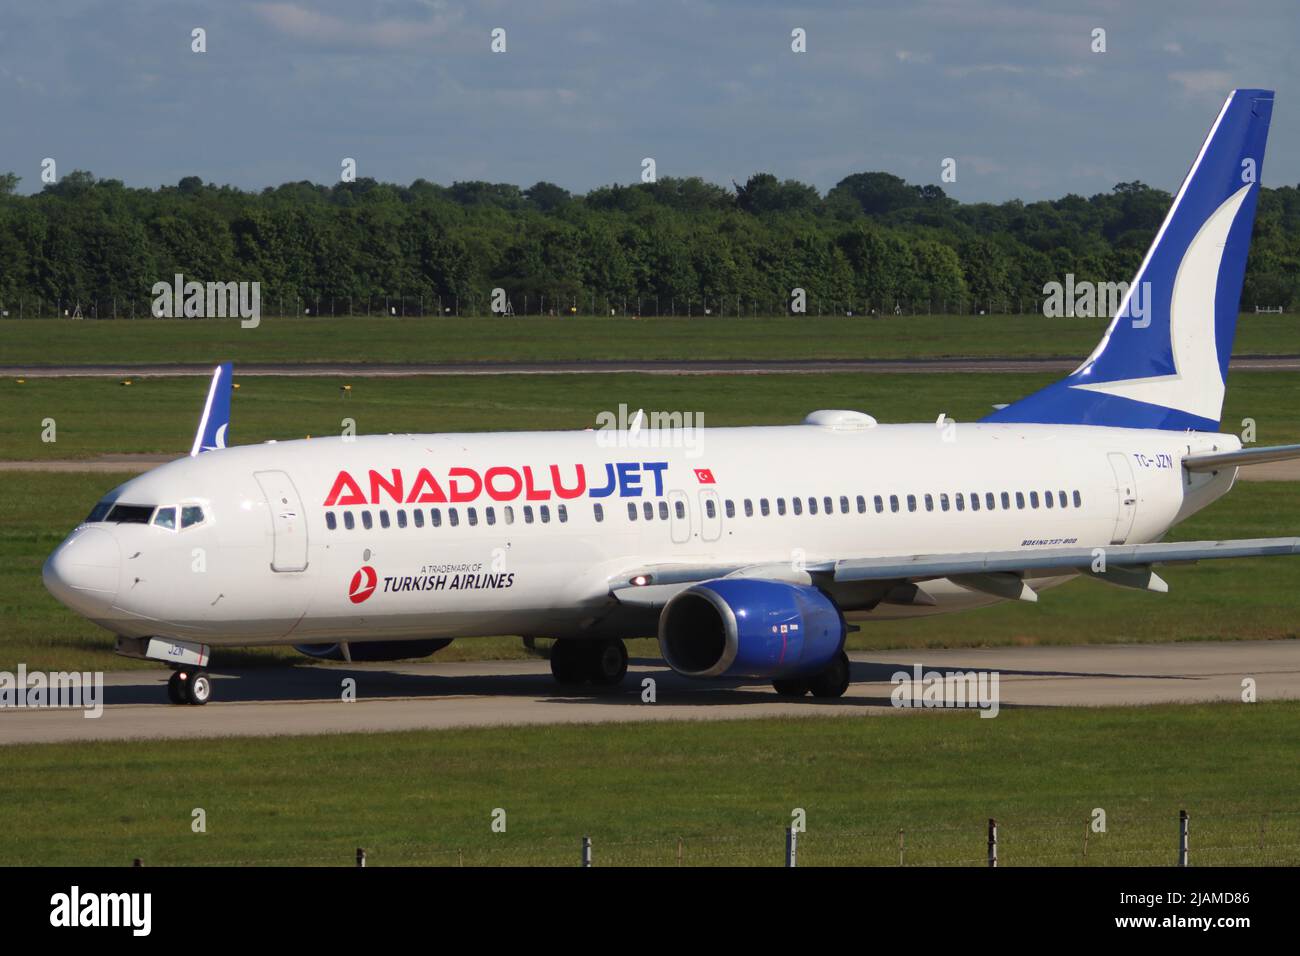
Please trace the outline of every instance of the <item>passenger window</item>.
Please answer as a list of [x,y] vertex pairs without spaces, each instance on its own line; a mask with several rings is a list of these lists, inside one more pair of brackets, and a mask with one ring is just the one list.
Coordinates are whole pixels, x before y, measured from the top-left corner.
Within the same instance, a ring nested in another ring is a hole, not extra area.
[[791,504],[793,514],[797,516],[802,514],[802,499],[796,497],[792,499]]
[[489,506],[485,508],[485,513],[486,523],[490,526],[495,525],[496,521],[496,514],[493,506]]
[[1079,490],[1073,490],[1073,503],[1076,508],[1082,507],[1081,500],[1081,496]]
[[448,522],[451,527],[455,527],[459,525],[459,515],[456,508],[448,508]]
[[823,512],[828,515],[833,514],[834,510],[832,498],[828,496],[822,498],[823,508]]
[[471,526],[477,526],[478,522],[478,517],[476,508],[471,506],[467,508],[467,523]]
[[1032,509],[1037,509],[1039,506],[1039,499],[1038,492],[1032,491],[1029,496],[1030,505]]
[[707,517],[711,519],[715,518],[717,514],[716,501],[711,498],[705,500],[705,509]]
[[669,520],[669,509],[666,501],[660,500],[658,504],[658,512],[660,520]]
[[931,513],[934,509],[934,502],[932,494],[926,493],[924,496],[924,500],[925,510]]
[[379,519],[381,528],[387,529],[390,525],[389,516],[387,510],[379,510]]
[[956,511],[961,512],[965,510],[965,502],[963,493],[955,493],[955,507]]
[[979,493],[972,493],[970,497],[971,511],[980,511],[980,498]]
[[808,513],[815,516],[818,512],[818,503],[816,497],[810,497],[808,500]]
[[907,507],[909,512],[915,512],[917,509],[917,500],[915,494],[908,494],[906,498],[907,502]]
[[[647,501],[643,503],[643,514],[646,521],[653,520],[654,516],[654,512],[653,503]],[[709,517],[713,517],[712,513],[710,513]],[[709,505],[713,504],[710,500]]]
[[842,514],[846,514],[850,513],[850,508],[848,496],[840,496],[840,510]]
[[727,499],[724,504],[724,512],[726,517],[730,519],[735,517],[735,509],[733,501],[729,499]]
[[751,499],[744,499],[743,505],[744,509],[744,515],[747,517],[753,517],[753,505]]
[[594,503],[593,509],[596,522],[603,522],[603,505],[600,503]]
[[504,509],[505,524],[510,525],[514,524],[514,513],[513,506],[506,505]]
[[441,526],[442,518],[440,509],[434,508],[430,510],[430,523],[432,527],[437,527]]
[[1003,510],[1010,510],[1011,506],[1009,493],[1005,491],[1001,493],[1001,505]]
[[1066,492],[1063,489],[1058,492],[1059,507],[1064,508],[1068,506],[1068,501]]
[[1053,493],[1049,490],[1044,493],[1044,503],[1045,507],[1051,509],[1054,505],[1054,498]]
[[176,509],[173,507],[160,507],[155,514],[153,521],[153,525],[165,528],[169,530],[176,530]]
[[637,510],[634,502],[628,502],[627,507],[628,517],[630,521],[635,521],[637,517]]
[[986,510],[995,510],[996,506],[996,501],[994,493],[986,493],[985,498]]
[[534,515],[532,505],[525,505],[523,508],[524,524],[532,524],[534,521]]
[[550,509],[548,505],[539,505],[539,518],[542,523],[549,523],[550,519]]
[[349,512],[345,512],[343,516],[344,526],[346,530],[353,530],[355,525],[353,513]]
[[778,516],[784,516],[786,512],[786,506],[784,497],[779,497],[776,501]]
[[762,498],[760,501],[761,516],[767,517],[770,513],[769,502],[767,498]]
[[181,525],[182,529],[191,527],[200,524],[204,521],[204,512],[202,508],[198,506],[183,506],[181,509]]
[[407,528],[407,515],[404,509],[399,509],[396,513],[396,520],[398,528]]
[[1025,498],[1022,492],[1015,492],[1016,506],[1018,510],[1023,510],[1025,507]]
[[891,512],[896,513],[899,511],[899,500],[897,495],[890,495],[889,498]]
[[864,496],[858,495],[856,498],[857,511],[860,515],[866,512],[866,504]]
[[685,519],[686,515],[684,502],[681,499],[674,502],[674,509],[677,519]]
[[365,529],[369,530],[373,528],[373,521],[371,513],[368,510],[361,512],[362,525]]
[[329,530],[336,530],[337,521],[334,512],[326,512],[325,517],[325,521],[326,525]]
[[567,505],[562,503],[557,505],[557,515],[558,519],[562,524],[567,522]]
[[412,515],[413,515],[414,526],[421,529],[424,525],[424,513],[422,509],[413,509]]
[[876,513],[883,513],[884,509],[882,496],[876,495],[874,498],[874,505]]
[[948,512],[950,509],[950,499],[948,493],[940,493],[940,507],[943,512]]

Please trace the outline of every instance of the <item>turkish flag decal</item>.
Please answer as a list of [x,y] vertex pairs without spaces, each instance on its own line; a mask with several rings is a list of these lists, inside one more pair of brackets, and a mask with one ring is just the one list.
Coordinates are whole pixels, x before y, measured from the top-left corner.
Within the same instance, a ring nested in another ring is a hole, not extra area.
[[700,484],[714,484],[715,480],[711,469],[705,468],[695,468],[694,472]]

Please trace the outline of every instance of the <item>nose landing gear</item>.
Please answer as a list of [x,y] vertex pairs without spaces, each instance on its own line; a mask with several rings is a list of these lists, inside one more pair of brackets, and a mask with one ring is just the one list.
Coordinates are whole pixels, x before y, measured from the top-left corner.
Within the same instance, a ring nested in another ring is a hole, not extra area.
[[169,700],[174,704],[204,705],[212,696],[212,685],[207,672],[201,669],[179,668],[169,678],[167,687]]

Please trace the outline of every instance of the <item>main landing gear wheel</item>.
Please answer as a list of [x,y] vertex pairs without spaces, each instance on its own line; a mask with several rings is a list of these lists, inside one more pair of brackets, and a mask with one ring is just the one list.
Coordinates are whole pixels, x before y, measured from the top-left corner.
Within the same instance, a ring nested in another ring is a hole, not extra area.
[[843,696],[850,684],[850,664],[846,653],[842,650],[831,664],[823,671],[809,681],[809,687],[814,697],[821,698],[834,698]]
[[778,695],[790,697],[803,697],[809,692],[809,683],[807,679],[778,679],[773,681],[773,686]]
[[168,698],[174,704],[204,705],[212,698],[212,685],[206,671],[181,669],[174,672],[168,681]]
[[562,685],[576,685],[588,682],[604,687],[615,686],[622,682],[626,674],[628,663],[628,657],[625,645],[620,639],[604,640],[556,640],[552,646],[550,654],[551,667],[554,678]]

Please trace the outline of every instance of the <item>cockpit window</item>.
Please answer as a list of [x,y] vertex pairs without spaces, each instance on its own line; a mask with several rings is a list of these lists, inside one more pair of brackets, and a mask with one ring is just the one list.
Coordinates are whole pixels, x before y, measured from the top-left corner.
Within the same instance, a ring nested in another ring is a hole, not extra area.
[[156,526],[172,530],[176,530],[176,508],[172,507],[162,507],[157,510],[152,523]]
[[96,504],[89,515],[86,519],[86,523],[100,522],[104,521],[112,506],[112,501],[104,501]]
[[105,520],[110,522],[148,524],[154,511],[154,506],[119,504],[113,506]]
[[187,528],[204,522],[204,512],[201,506],[184,506],[181,510],[181,528]]

